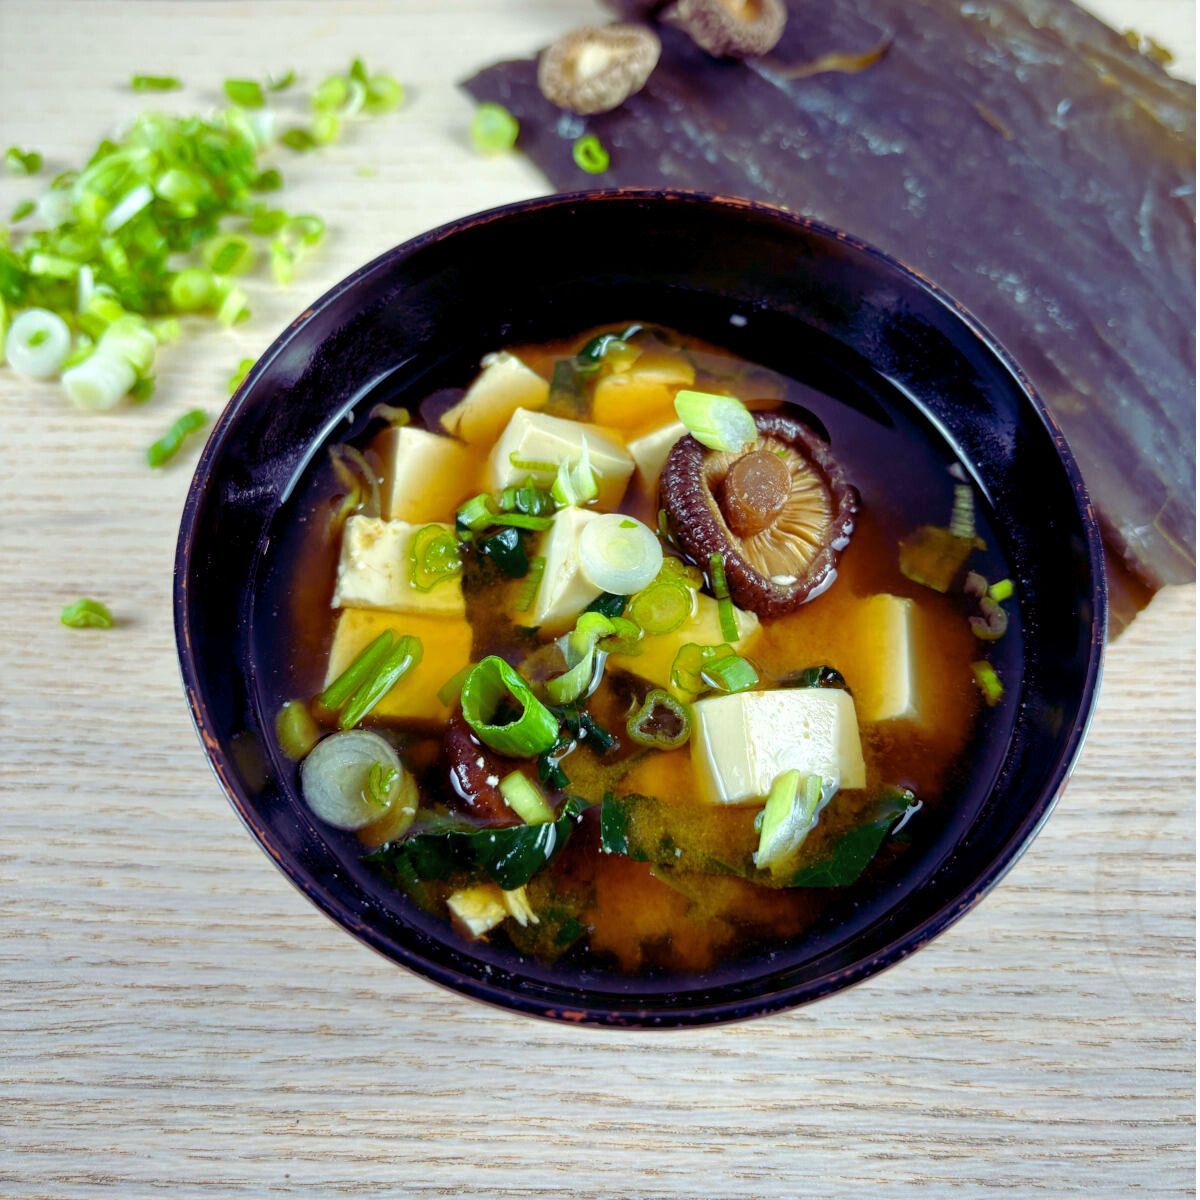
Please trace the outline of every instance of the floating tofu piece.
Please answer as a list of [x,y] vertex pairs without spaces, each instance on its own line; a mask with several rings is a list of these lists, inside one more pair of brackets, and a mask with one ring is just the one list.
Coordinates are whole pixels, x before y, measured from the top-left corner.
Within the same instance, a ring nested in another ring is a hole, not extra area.
[[[596,475],[599,492],[596,503],[601,510],[613,510],[619,505],[634,469],[634,463],[620,437],[600,426],[552,416],[521,408],[515,412],[493,450],[489,462],[489,488],[497,491],[533,475],[542,487],[550,488],[559,463],[580,459],[586,437],[591,466]],[[516,463],[556,463],[556,469],[539,471]]]
[[473,444],[494,442],[518,408],[541,409],[549,398],[549,383],[510,352],[504,351],[484,357],[482,371],[461,400],[441,417],[441,424],[447,432]]
[[[460,576],[443,580],[427,591],[421,591],[412,585],[411,539],[421,526],[403,521],[389,521],[358,515],[346,521],[332,607],[385,609],[394,611],[463,616],[465,609]],[[445,525],[452,533],[453,526]]]
[[384,697],[372,712],[372,718],[406,721],[424,726],[439,727],[449,718],[450,709],[440,701],[437,694],[447,680],[471,662],[472,629],[465,619],[354,608],[347,608],[339,616],[330,653],[326,685],[336,679],[377,636],[389,630],[398,636],[412,635],[422,643],[422,659]]
[[672,448],[688,432],[682,422],[675,421],[627,443],[628,451],[635,461],[639,483],[644,489],[652,494],[656,491],[659,477]]
[[[611,655],[608,660],[609,667],[616,667],[642,677],[658,687],[671,690],[671,670],[676,656],[681,648],[688,643],[703,645],[719,645],[725,642],[720,625],[718,604],[713,598],[699,593],[696,598],[696,608],[692,618],[670,633],[643,637],[639,644],[640,653],[629,655]],[[761,629],[756,614],[735,608],[735,617],[740,639],[730,644],[739,652],[747,652]]]
[[829,688],[796,688],[732,694],[698,701],[693,705],[692,764],[702,797],[712,804],[737,804],[762,802],[777,775],[794,768],[806,775],[818,775],[844,789],[865,788],[866,776],[854,703],[848,691]]
[[650,351],[639,356],[627,371],[610,373],[600,378],[594,387],[592,416],[596,423],[617,428],[625,432],[643,431],[669,421],[675,416],[674,397],[679,388],[692,386],[695,379],[695,371],[691,364],[680,356]]
[[580,535],[585,525],[600,515],[590,509],[568,508],[557,511],[552,524],[542,535],[537,552],[545,558],[545,568],[532,609],[528,612],[515,615],[519,623],[541,627],[547,634],[557,634],[573,628],[578,615],[602,593],[585,578],[580,567],[578,549]]
[[913,600],[880,593],[860,602],[854,611],[856,669],[851,683],[861,719],[865,722],[920,719],[917,696],[915,641],[915,605]]
[[380,440],[379,446],[387,465],[383,493],[384,514],[388,519],[424,524],[437,521],[452,521],[457,506],[477,490],[480,455],[457,440],[410,426],[389,429]]

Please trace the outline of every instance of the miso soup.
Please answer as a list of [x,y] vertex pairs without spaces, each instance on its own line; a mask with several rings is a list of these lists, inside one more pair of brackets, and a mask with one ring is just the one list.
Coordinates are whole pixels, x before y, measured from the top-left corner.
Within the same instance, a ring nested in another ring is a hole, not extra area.
[[1020,644],[1017,602],[981,497],[936,433],[903,403],[836,397],[667,328],[630,323],[555,343],[497,348],[461,386],[410,408],[375,407],[309,473],[277,557],[286,564],[278,609],[289,646],[275,731],[311,813],[399,904],[415,903],[460,938],[566,970],[701,973],[804,937],[892,887],[909,857],[940,835],[969,766],[980,757],[980,717],[1018,680]]

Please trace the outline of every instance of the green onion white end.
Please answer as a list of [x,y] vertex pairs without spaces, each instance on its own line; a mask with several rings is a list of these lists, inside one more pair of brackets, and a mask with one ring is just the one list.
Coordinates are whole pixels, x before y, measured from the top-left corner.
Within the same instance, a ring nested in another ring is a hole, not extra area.
[[608,513],[600,515],[584,527],[579,539],[579,559],[582,572],[590,584],[601,591],[622,595],[639,592],[656,578],[663,564],[663,549],[655,533],[639,521],[619,513]]
[[757,429],[753,416],[741,401],[734,397],[689,390],[678,391],[675,400],[675,406],[678,417],[691,435],[708,448],[738,454],[753,445],[757,438]]
[[[319,742],[304,761],[301,768],[301,790],[306,803],[315,815],[329,825],[346,830],[358,830],[379,819],[400,796],[405,772],[395,751],[385,739],[374,733],[356,730],[332,735]],[[383,794],[376,794],[372,784],[382,777],[389,782]]]

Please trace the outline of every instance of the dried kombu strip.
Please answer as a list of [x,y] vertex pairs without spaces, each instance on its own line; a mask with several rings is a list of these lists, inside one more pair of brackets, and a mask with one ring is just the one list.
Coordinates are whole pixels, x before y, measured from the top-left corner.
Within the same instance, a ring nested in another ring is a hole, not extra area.
[[[675,28],[660,27],[664,55],[644,90],[615,112],[583,121],[556,110],[538,94],[532,61],[509,62],[486,69],[464,85],[475,98],[501,101],[522,120],[522,147],[558,189],[610,185],[678,186],[738,194],[787,206],[873,241],[936,280],[975,312],[1025,367],[1068,436],[1101,515],[1109,547],[1119,622],[1152,588],[1193,578],[1195,502],[1194,87],[1172,79],[1118,34],[1065,0],[845,0],[817,6],[792,0],[788,28],[770,57],[742,62],[711,59]],[[586,127],[612,151],[612,164],[601,180],[584,174],[572,161],[570,144]]]

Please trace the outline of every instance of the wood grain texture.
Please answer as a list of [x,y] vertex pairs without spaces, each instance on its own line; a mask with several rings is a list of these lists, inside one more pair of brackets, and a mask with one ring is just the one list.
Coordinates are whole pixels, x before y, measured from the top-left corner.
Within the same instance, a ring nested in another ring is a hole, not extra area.
[[[298,66],[312,78],[362,50],[412,83],[413,103],[320,156],[288,161],[289,205],[334,217],[330,245],[290,292],[256,291],[256,320],[228,335],[203,330],[161,356],[160,394],[145,408],[85,418],[67,409],[57,389],[0,377],[0,1192],[5,1197],[646,1196],[1156,1196],[1192,1195],[1193,1095],[1194,589],[1166,589],[1111,650],[1099,713],[1073,783],[1044,832],[995,893],[944,937],[889,973],[808,1009],[729,1029],[642,1035],[551,1027],[479,1007],[390,966],[319,916],[264,859],[219,793],[189,726],[175,664],[169,604],[174,537],[192,458],[152,474],[141,451],[179,413],[196,404],[218,411],[229,372],[315,295],[360,262],[412,234],[467,211],[537,193],[540,181],[519,157],[482,162],[465,145],[469,108],[452,84],[482,62],[526,52],[597,10],[587,3],[204,3],[0,3],[0,105],[8,141],[39,148],[59,170],[142,101],[117,85],[135,70],[177,72],[193,86],[164,107],[214,103],[219,78]],[[109,633],[63,630],[58,608],[83,593],[109,601],[120,623]],[[1156,0],[1157,37],[1191,49],[1191,0]],[[1105,0],[1108,19],[1145,26],[1137,0]],[[1,180],[2,212],[29,188]]]

